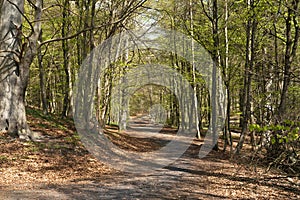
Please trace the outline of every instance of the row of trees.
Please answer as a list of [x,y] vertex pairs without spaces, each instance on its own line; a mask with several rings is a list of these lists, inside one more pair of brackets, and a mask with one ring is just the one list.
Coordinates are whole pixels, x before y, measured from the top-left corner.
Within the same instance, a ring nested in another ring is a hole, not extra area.
[[[16,0],[2,0],[1,3],[1,75],[1,102],[0,111],[1,115],[0,124],[0,130],[11,132],[25,138],[31,137],[31,133],[26,121],[25,110],[25,95],[26,97],[26,103],[33,106],[42,106],[44,112],[58,113],[65,117],[72,114],[72,89],[75,79],[77,70],[90,51],[98,44],[126,27],[129,20],[145,2],[132,0],[126,1],[97,1],[93,0],[85,1],[50,1],[44,2],[41,0],[32,1]],[[102,109],[106,110],[107,105],[103,105]],[[32,77],[29,80],[29,71]]]
[[[300,81],[299,54],[299,0],[276,0],[272,1],[262,0],[226,0],[222,1],[212,0],[187,0],[183,1],[169,0],[164,1],[136,0],[108,0],[104,1],[88,0],[61,0],[42,2],[42,0],[29,1],[19,0],[1,0],[1,15],[0,98],[0,130],[13,132],[23,137],[32,136],[26,121],[24,100],[29,105],[42,108],[45,113],[56,113],[64,117],[71,116],[73,109],[73,88],[78,69],[90,51],[105,40],[122,31],[144,26],[156,26],[178,31],[191,37],[205,48],[210,54],[217,67],[221,71],[227,94],[227,120],[223,131],[225,148],[229,145],[231,150],[238,154],[244,145],[245,138],[249,137],[254,151],[266,150],[268,157],[280,158],[277,162],[298,165],[299,144]],[[198,137],[211,119],[211,107],[215,103],[210,97],[205,83],[193,64],[172,53],[135,50],[124,55],[107,70],[98,84],[95,101],[98,120],[102,123],[115,122],[121,125],[124,121],[124,113],[112,113],[110,102],[114,83],[119,83],[128,70],[138,65],[153,62],[167,64],[180,73],[192,84],[196,101],[195,108]],[[146,100],[139,101],[137,97],[145,97],[145,89],[133,97],[130,105],[132,114],[141,111],[153,103],[162,103],[167,113],[167,123],[177,126],[180,119],[180,112],[176,98],[168,90],[154,86],[156,90],[153,102]],[[232,130],[241,132],[236,146],[234,146],[231,134]],[[235,124],[233,119],[240,119]],[[135,106],[144,102],[145,106],[141,105]]]

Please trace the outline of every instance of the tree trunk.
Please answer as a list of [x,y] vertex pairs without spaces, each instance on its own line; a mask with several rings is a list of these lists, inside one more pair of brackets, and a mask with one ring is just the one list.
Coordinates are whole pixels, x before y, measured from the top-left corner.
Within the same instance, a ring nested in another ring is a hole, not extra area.
[[[38,50],[38,63],[39,69],[40,87],[40,95],[42,106],[43,112],[44,114],[48,114],[48,104],[46,91],[45,78],[45,71],[43,63],[43,57],[42,52],[40,47]],[[40,34],[39,41],[41,44],[42,40],[42,29]]]
[[[297,52],[299,39],[300,35],[300,29],[296,18],[298,13],[298,10],[299,0],[293,0],[292,3],[291,7],[288,7],[288,12],[286,20],[286,39],[284,71],[283,87],[281,92],[280,103],[278,107],[277,121],[278,119],[280,123],[284,118],[285,113],[287,99],[288,95],[288,89],[290,84],[291,78],[291,67]],[[294,32],[292,29],[293,24],[295,28]]]
[[217,99],[216,92],[217,88],[216,84],[217,78],[217,68],[219,67],[220,61],[219,45],[219,41],[218,16],[218,2],[217,0],[213,0],[212,26],[213,42],[213,46],[214,48],[212,57],[214,62],[213,66],[212,75],[212,88],[211,101],[212,113],[211,117],[212,123],[211,122],[212,127],[213,137],[214,150],[218,150],[218,141],[217,125]]
[[[225,15],[224,19],[225,23],[224,29],[225,43],[225,59],[223,72],[224,78],[226,77],[225,83],[227,94],[227,109],[226,113],[227,115],[226,120],[227,118],[226,123],[224,131],[224,147],[223,151],[225,151],[228,143],[230,146],[230,152],[232,152],[232,138],[230,126],[231,106],[231,102],[230,83],[230,79],[231,79],[229,70],[228,70],[229,64],[228,65],[229,60],[229,56],[228,58],[229,53],[229,49],[228,30],[228,0],[225,0],[225,10],[224,8]],[[226,73],[226,70],[229,72]]]
[[[248,129],[249,122],[251,118],[251,93],[252,75],[252,71],[254,64],[254,59],[255,49],[254,51],[255,46],[254,41],[255,43],[255,38],[257,23],[255,14],[252,15],[254,16],[249,17],[247,24],[246,37],[247,37],[246,46],[246,61],[245,65],[244,86],[242,108],[242,116],[243,114],[242,123],[242,129],[239,141],[235,150],[235,154],[239,154],[241,149],[242,149]],[[252,0],[248,0],[248,5],[249,7],[253,12],[254,8],[254,1]]]
[[[70,101],[70,84],[71,80],[70,75],[69,56],[69,42],[66,40],[62,40],[63,60],[63,66],[65,74],[64,94],[63,107],[63,109],[61,115],[63,117],[67,117],[69,111]],[[61,34],[63,39],[64,38],[67,37],[70,28],[69,17],[69,1],[67,0],[65,0],[63,4],[63,11],[62,16],[63,14],[62,30]]]
[[25,44],[21,45],[21,37],[22,13],[24,9],[24,0],[13,0],[9,1],[5,0],[2,3],[0,21],[0,28],[1,32],[0,39],[0,89],[0,131],[4,131],[10,133],[23,139],[28,139],[33,137],[27,123],[25,109],[25,93],[28,82],[29,74],[29,67],[37,50],[36,41],[39,39],[41,11],[42,1],[37,1],[35,7],[35,23],[32,27],[32,31]]
[[190,24],[191,32],[192,40],[191,38],[192,50],[192,67],[193,85],[193,104],[192,110],[195,109],[195,115],[194,113],[195,118],[195,122],[196,122],[195,126],[196,130],[196,136],[199,140],[201,138],[199,126],[199,113],[198,109],[197,92],[197,86],[196,77],[195,60],[195,55],[194,51],[195,51],[194,45],[194,41],[193,36],[194,38],[194,32],[193,9],[193,4],[192,0],[190,0]]

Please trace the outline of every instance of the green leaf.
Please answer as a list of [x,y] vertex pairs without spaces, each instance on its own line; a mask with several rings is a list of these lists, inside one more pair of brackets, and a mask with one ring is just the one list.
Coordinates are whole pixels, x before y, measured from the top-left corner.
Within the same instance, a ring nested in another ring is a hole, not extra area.
[[274,144],[275,144],[276,141],[274,137],[271,137],[271,143]]
[[249,126],[249,130],[252,131],[260,131],[261,129],[259,125],[257,124],[250,124]]
[[283,143],[284,139],[282,138],[279,139],[279,144]]

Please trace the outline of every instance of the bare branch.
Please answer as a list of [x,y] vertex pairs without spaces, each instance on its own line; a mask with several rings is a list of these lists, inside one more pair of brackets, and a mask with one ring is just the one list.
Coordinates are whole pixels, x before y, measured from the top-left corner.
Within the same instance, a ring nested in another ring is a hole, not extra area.
[[203,11],[207,18],[212,22],[214,20],[212,18],[208,13],[205,8],[205,6],[203,0],[200,0],[202,8],[203,8]]
[[113,30],[122,22],[128,18],[134,11],[140,7],[142,7],[146,0],[142,0],[134,6],[132,8],[133,2],[130,3],[127,7],[127,8],[123,10],[124,11],[120,13],[121,18],[114,22],[103,24],[99,26],[93,27],[89,27],[79,31],[76,33],[72,35],[70,35],[66,37],[56,38],[44,41],[45,42],[40,43],[40,46],[50,43],[59,41],[72,39],[83,33],[93,30],[99,29],[110,25],[114,25],[110,34],[109,35],[110,37],[112,33],[113,35]]
[[40,42],[40,46],[50,43],[59,41],[72,39],[76,37],[82,33],[90,31],[95,29],[99,29],[107,26],[113,24],[118,23],[122,20],[118,20],[118,21],[111,23],[104,24],[96,27],[91,27],[81,30],[76,33],[72,35],[70,35],[66,37],[56,38],[47,40],[41,43]]
[[19,12],[22,16],[28,23],[30,25],[31,31],[30,35],[28,37],[34,33],[34,28],[31,23],[29,19],[25,16],[21,9],[16,4],[9,0],[6,0],[15,7]]
[[271,31],[267,32],[272,36],[275,37],[280,40],[281,40],[285,45],[286,41],[283,37],[281,37]]

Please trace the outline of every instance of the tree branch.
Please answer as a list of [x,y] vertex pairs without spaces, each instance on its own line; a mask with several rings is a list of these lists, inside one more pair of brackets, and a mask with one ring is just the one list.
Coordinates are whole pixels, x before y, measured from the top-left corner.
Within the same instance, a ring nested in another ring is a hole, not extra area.
[[76,37],[82,33],[90,31],[95,29],[99,29],[112,24],[118,23],[122,20],[118,20],[118,21],[111,23],[104,24],[96,27],[89,27],[79,31],[76,33],[72,35],[70,35],[66,37],[56,38],[47,40],[39,44],[40,46],[50,43],[59,41],[72,39]]
[[22,16],[28,23],[30,25],[31,31],[30,35],[28,37],[34,33],[34,28],[31,23],[29,19],[25,16],[21,9],[16,4],[9,0],[6,0],[15,7],[19,12]]
[[122,16],[121,18],[114,22],[110,23],[103,24],[99,26],[93,27],[89,27],[79,31],[76,33],[72,35],[70,35],[66,37],[56,38],[47,40],[41,43],[40,42],[40,46],[50,43],[59,41],[72,39],[83,33],[93,30],[98,29],[114,24],[114,26],[116,26],[121,22],[125,20],[129,15],[133,13],[133,11],[142,6],[146,1],[147,0],[141,0],[139,3],[132,8],[130,10],[130,8],[132,5],[132,3],[122,12],[120,16]]
[[203,11],[207,18],[212,22],[213,22],[213,21],[212,17],[208,14],[205,8],[205,6],[203,0],[199,1],[201,2],[201,5],[203,9]]
[[297,14],[299,2],[299,0],[295,0],[297,1],[294,1],[294,5],[293,7],[294,11],[292,12],[294,12],[293,17],[293,21],[295,29],[294,41],[293,44],[291,56],[291,60],[294,60],[295,55],[296,57],[297,48],[298,50],[298,45],[300,34],[300,30],[299,25],[297,19]]

